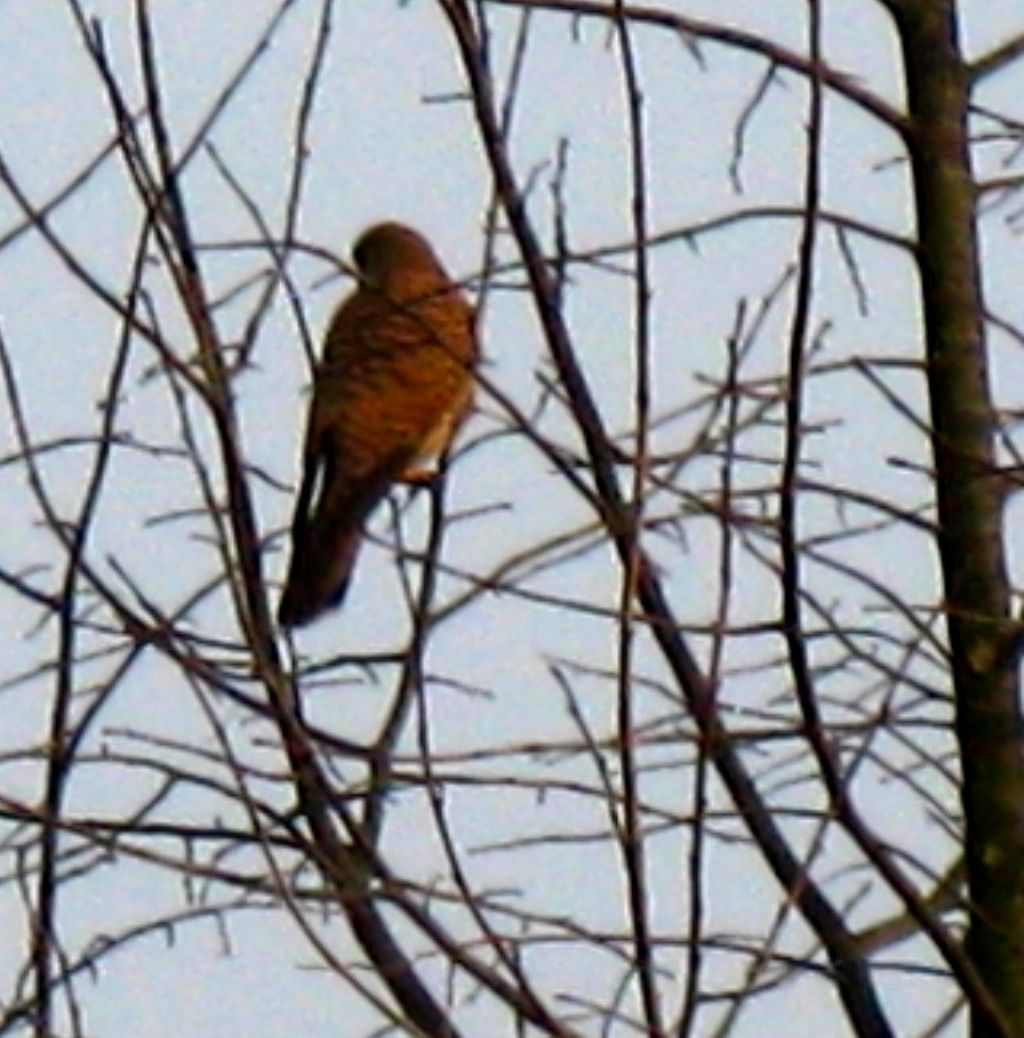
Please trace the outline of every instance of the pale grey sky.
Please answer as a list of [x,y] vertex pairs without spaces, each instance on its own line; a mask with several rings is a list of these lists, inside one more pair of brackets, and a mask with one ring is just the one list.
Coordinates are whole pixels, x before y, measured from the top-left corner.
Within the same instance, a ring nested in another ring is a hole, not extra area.
[[[354,234],[381,217],[408,221],[428,233],[452,270],[465,277],[479,270],[490,185],[449,33],[434,3],[338,3],[312,122],[298,237],[344,258]],[[331,1036],[370,1033],[374,1016],[320,963],[286,914],[248,911],[229,918],[230,956],[211,919],[137,940],[77,982],[88,1034],[100,1036]],[[749,124],[738,196],[728,178],[735,122],[765,69],[765,62],[703,43],[703,69],[676,36],[655,30],[636,33],[646,103],[651,231],[669,233],[743,206],[800,204],[806,94],[796,77],[782,72]],[[552,166],[562,137],[571,142],[565,186],[571,245],[584,250],[629,242],[630,186],[621,63],[603,25],[537,14],[524,67],[511,147],[520,178],[537,177],[530,209],[550,243]],[[428,663],[433,675],[489,693],[472,697],[438,684],[431,696],[432,737],[440,751],[578,738],[548,666],[564,659],[614,666],[613,625],[508,595],[491,595],[439,631]],[[5,0],[0,3],[0,156],[36,205],[46,200],[111,138],[110,117],[65,3]],[[94,432],[119,322],[84,292],[36,234],[27,234],[0,249],[0,318],[36,441]],[[702,391],[701,374],[719,374],[739,297],[758,305],[794,258],[797,224],[763,220],[674,243],[653,252],[655,410],[687,404]],[[183,460],[121,456],[90,547],[103,571],[111,554],[164,610],[220,571],[203,522],[146,523],[155,516],[200,505],[195,477]],[[591,520],[588,512],[523,437],[491,441],[457,462],[451,486],[453,508],[508,506],[452,526],[447,560],[482,575],[515,549]],[[309,1],[289,7],[270,47],[210,131],[209,140],[278,234],[292,166],[295,115],[322,5]],[[178,148],[189,139],[280,4],[266,0],[152,2],[171,133]],[[871,306],[863,316],[832,233],[822,232],[815,321],[828,324],[826,359],[917,357],[917,291],[905,257],[894,246],[851,238]],[[920,500],[926,483],[890,462],[894,456],[925,466],[924,441],[850,371],[813,382],[808,416],[836,426],[807,444],[820,478]],[[282,485],[294,481],[308,373],[288,302],[279,295],[238,388],[246,456]],[[539,913],[578,912],[594,929],[622,926],[621,879],[609,843],[466,857],[474,885],[510,891]],[[896,140],[846,101],[828,95],[823,205],[900,236],[913,232],[905,172]],[[581,357],[612,430],[632,423],[632,283],[607,271],[579,268],[566,306]],[[140,214],[116,157],[54,215],[52,226],[98,278],[123,294]],[[607,824],[600,804],[566,795],[451,788],[446,805],[463,850],[570,827],[584,831]],[[149,754],[138,733],[214,745],[193,694],[149,661],[117,692],[89,746]],[[61,930],[70,949],[149,914],[183,907],[181,881],[122,859],[65,894]],[[346,611],[298,636],[311,659],[401,646],[407,622],[390,556],[368,546]],[[891,28],[870,0],[825,0],[826,54],[831,63],[899,106],[902,93]],[[499,291],[490,296],[483,333],[488,378],[528,411],[536,400],[542,340],[525,292]],[[709,928],[730,934],[768,927],[778,894],[760,864],[720,844],[710,847]],[[183,183],[197,239],[208,246],[254,240],[257,230],[208,157],[197,154]],[[830,990],[806,977],[757,1005],[732,1033],[818,1038],[838,1016]],[[912,601],[931,596],[934,565],[928,545],[895,534],[849,547],[847,561],[887,577]],[[178,443],[179,428],[162,378],[144,378],[155,357],[141,344],[133,356],[120,425],[144,442]],[[706,520],[686,527],[692,566],[656,539],[652,551],[670,567],[669,590],[684,619],[706,620],[717,532]],[[347,739],[367,738],[377,725],[394,675],[377,684],[348,669],[351,685],[311,693],[311,715]],[[18,468],[0,469],[7,526],[0,562],[8,570],[57,559]],[[670,6],[687,15],[720,19],[800,49],[805,2],[679,2]],[[986,226],[986,279],[991,313],[1024,327],[1019,240],[996,214]],[[385,843],[396,868],[429,883],[440,860],[418,796],[404,793]],[[11,593],[0,589],[4,681],[52,651],[53,630]],[[615,976],[608,961],[553,946],[526,955],[548,989],[605,997]],[[651,842],[650,865],[659,932],[682,932],[684,842],[676,831]],[[614,606],[617,573],[607,549],[532,580],[531,589]],[[949,844],[901,790],[890,786],[869,813],[884,834],[921,830],[916,853],[936,869],[949,860]],[[85,10],[102,21],[111,66],[140,104],[133,22],[128,0],[91,0]],[[42,738],[50,686],[42,681],[2,690],[4,747]],[[345,287],[322,262],[297,254],[290,268],[315,340]],[[976,54],[1024,28],[1019,0],[966,0],[965,37]],[[113,813],[138,801],[98,759],[72,783],[70,810]],[[897,1023],[908,1028],[942,1011],[942,985],[896,977],[882,983]],[[73,515],[88,472],[88,452],[63,450],[42,465],[59,508]],[[268,265],[260,252],[239,247],[203,259],[214,296]],[[1004,334],[992,333],[993,371],[1005,406],[1020,406],[1020,353]],[[749,371],[777,374],[783,367],[788,302],[769,319]],[[737,619],[764,616],[777,592],[766,570],[747,563]],[[1024,119],[1021,64],[986,83],[980,97]],[[252,720],[233,707],[223,717],[248,760],[277,764]],[[292,495],[258,482],[257,510],[265,533],[287,524]],[[33,802],[39,797],[36,768],[0,762],[0,793]],[[646,795],[681,815],[691,809],[688,788],[670,772],[653,777]],[[518,14],[493,8],[495,68],[504,83]],[[190,618],[204,636],[234,636],[223,593]],[[770,700],[772,679],[739,678],[725,692],[734,706]],[[170,804],[167,817],[211,820],[217,809],[192,790]],[[0,1000],[12,997],[23,948],[0,944]],[[217,311],[224,339],[240,337],[255,295]],[[165,334],[184,342],[185,325],[164,286],[155,296]],[[0,890],[0,925],[23,933],[24,911],[11,884]],[[580,681],[594,727],[608,724],[611,693]],[[654,434],[658,450],[688,447],[693,425],[684,419]],[[723,988],[742,980],[738,961],[710,955],[706,970]],[[467,1011],[466,1035],[497,1035],[484,998]],[[924,396],[917,376],[893,374],[891,383],[920,414]],[[312,924],[338,955],[349,948],[343,923]],[[21,218],[9,195],[0,189],[0,240]],[[808,530],[836,525],[832,504],[807,508]],[[980,152],[986,175],[1001,175],[1006,149]],[[865,604],[851,585],[834,591],[853,618]],[[891,902],[875,893],[855,908],[866,922]],[[666,713],[666,701],[653,692],[640,711],[648,718]],[[464,432],[467,443],[495,426],[482,415]],[[266,555],[268,576],[281,578],[281,550]],[[640,672],[662,678],[662,664],[643,656]],[[16,449],[9,424],[2,424],[0,452]],[[827,868],[842,866],[844,847],[828,847]],[[552,434],[567,429],[554,414],[543,421]],[[422,501],[408,529],[423,534]],[[52,590],[60,570],[35,580]],[[736,657],[765,659],[764,645]],[[806,933],[786,950],[806,952]],[[442,595],[466,589],[452,578]],[[855,876],[834,889],[858,890]]]

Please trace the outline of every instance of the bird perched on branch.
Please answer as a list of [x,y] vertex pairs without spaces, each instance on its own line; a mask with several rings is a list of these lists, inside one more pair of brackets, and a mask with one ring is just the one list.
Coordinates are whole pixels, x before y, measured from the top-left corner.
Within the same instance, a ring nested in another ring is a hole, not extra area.
[[303,472],[292,524],[292,555],[285,589],[278,608],[278,622],[287,627],[302,625],[343,600],[361,541],[364,522],[396,481],[423,481],[425,467],[446,449],[469,407],[473,385],[472,370],[477,358],[473,308],[453,283],[427,241],[413,229],[391,222],[377,225],[364,232],[353,247],[353,260],[360,282],[335,313],[326,334],[323,355],[315,373],[303,455]]

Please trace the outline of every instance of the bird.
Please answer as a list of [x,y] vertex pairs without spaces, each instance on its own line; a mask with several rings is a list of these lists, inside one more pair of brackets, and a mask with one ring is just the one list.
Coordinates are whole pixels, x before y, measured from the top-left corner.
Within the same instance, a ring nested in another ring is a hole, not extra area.
[[358,283],[334,313],[325,336],[321,359],[315,369],[302,458],[302,473],[291,526],[291,558],[277,614],[282,628],[303,626],[343,602],[361,544],[366,520],[396,482],[422,483],[432,475],[429,465],[445,452],[470,408],[478,350],[474,309],[447,272],[426,238],[414,229],[392,221],[371,226],[359,236],[351,252]]

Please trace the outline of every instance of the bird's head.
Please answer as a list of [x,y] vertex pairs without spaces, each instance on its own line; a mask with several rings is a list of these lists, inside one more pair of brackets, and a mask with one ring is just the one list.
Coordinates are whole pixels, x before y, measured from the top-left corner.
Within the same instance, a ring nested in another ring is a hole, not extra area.
[[385,222],[373,226],[361,234],[353,248],[353,261],[362,279],[369,285],[386,290],[392,288],[398,279],[414,277],[418,280],[425,276],[446,279],[445,272],[426,239],[413,229],[396,222]]

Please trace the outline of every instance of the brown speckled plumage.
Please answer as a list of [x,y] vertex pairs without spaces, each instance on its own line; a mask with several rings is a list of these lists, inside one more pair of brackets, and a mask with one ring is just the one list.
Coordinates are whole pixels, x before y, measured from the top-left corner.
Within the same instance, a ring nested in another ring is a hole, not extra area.
[[328,328],[322,360],[316,372],[303,457],[303,473],[292,526],[292,558],[277,617],[283,626],[303,625],[343,599],[359,546],[363,523],[394,482],[411,475],[445,449],[469,407],[472,390],[472,369],[477,356],[473,309],[450,279],[425,239],[415,231],[394,222],[374,226],[360,237],[352,253],[361,284],[338,308]]

